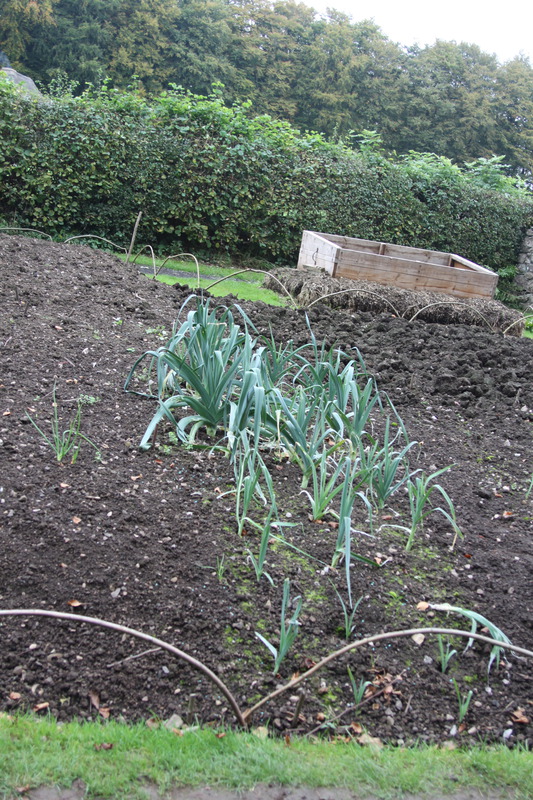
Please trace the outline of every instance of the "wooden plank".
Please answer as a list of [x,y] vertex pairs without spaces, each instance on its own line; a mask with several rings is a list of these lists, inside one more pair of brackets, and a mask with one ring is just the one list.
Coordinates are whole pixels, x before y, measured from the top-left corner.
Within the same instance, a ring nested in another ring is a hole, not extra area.
[[341,246],[344,250],[370,252],[381,254],[409,258],[411,258],[416,261],[425,261],[438,264],[449,265],[451,254],[438,251],[399,245],[351,237],[341,236],[323,233],[318,233],[319,236]]
[[422,275],[413,280],[413,276],[399,274],[388,278],[376,276],[376,272],[369,272],[351,269],[339,271],[337,277],[363,281],[371,281],[386,286],[391,286],[412,291],[429,291],[442,293],[461,298],[468,298],[481,297],[489,299],[493,297],[493,288],[486,286],[475,286],[463,284],[455,285],[449,281],[441,281]]
[[385,244],[383,254],[390,256],[395,256],[415,261],[431,263],[439,265],[448,266],[450,261],[450,254],[441,252],[389,244]]
[[493,275],[493,276],[497,277],[497,273],[490,269],[477,264],[463,257],[459,256],[455,254],[451,254],[451,266],[454,267],[458,266],[464,268],[470,269],[483,274]]
[[334,274],[335,269],[341,249],[335,244],[328,241],[318,234],[308,231],[304,231],[298,262],[298,268],[314,267],[320,269],[325,269],[330,275]]
[[369,240],[323,233],[317,235],[345,249],[351,250],[352,249],[362,250],[364,252],[372,252],[379,253],[381,243],[373,240]]
[[404,274],[416,278],[422,275],[435,279],[445,286],[447,281],[454,284],[495,287],[497,280],[497,276],[490,273],[478,273],[471,270],[455,267],[439,266],[396,258],[352,251],[342,251],[338,263],[337,276],[344,274],[345,269],[355,268],[359,270],[364,269],[367,274],[376,273],[376,281],[395,283],[397,275]]

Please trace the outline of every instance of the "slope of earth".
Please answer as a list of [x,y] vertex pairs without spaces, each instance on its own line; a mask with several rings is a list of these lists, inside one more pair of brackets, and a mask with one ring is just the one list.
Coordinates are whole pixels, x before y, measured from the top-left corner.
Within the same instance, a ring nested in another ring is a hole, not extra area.
[[[162,434],[155,449],[142,453],[137,446],[155,409],[152,401],[122,391],[125,379],[137,356],[164,343],[190,290],[154,283],[111,256],[86,248],[0,235],[0,400],[0,608],[51,609],[110,620],[169,641],[207,664],[228,684],[243,709],[344,643],[343,615],[334,586],[345,599],[344,568],[327,570],[337,534],[331,522],[312,523],[297,467],[285,461],[271,461],[279,508],[293,525],[284,535],[300,551],[272,542],[268,557],[269,580],[257,582],[247,553],[259,550],[257,535],[236,536],[233,469],[221,454],[175,446]],[[382,564],[375,568],[357,562],[352,571],[353,598],[362,598],[354,621],[354,636],[433,624],[469,629],[465,618],[416,608],[420,601],[450,604],[478,612],[502,629],[515,645],[533,648],[532,497],[525,498],[532,474],[533,350],[531,340],[509,339],[474,328],[402,321],[387,314],[348,314],[314,305],[308,320],[317,339],[354,355],[356,346],[381,389],[389,394],[413,441],[416,465],[428,472],[453,464],[439,479],[453,500],[464,536],[452,550],[453,530],[441,514],[431,514],[411,553],[404,553],[402,534],[390,527],[357,539],[358,553]],[[336,660],[304,684],[304,693],[288,691],[261,708],[253,717],[253,725],[354,736],[368,735],[395,743],[458,741],[532,742],[532,660],[509,655],[487,673],[489,647],[477,643],[464,652],[464,639],[451,642],[458,652],[442,674],[436,638],[428,636],[421,645],[408,638],[373,645]],[[84,624],[28,616],[0,618],[0,709],[34,708],[59,718],[168,719],[230,725],[235,721],[222,693],[189,666],[126,635]],[[279,629],[283,578],[303,600],[298,638],[275,677],[271,658],[255,631],[275,642]],[[54,386],[62,431],[82,401],[81,431],[100,451],[83,442],[77,461],[59,463],[27,415],[50,435]],[[242,304],[259,331],[298,346],[310,341],[305,312]],[[354,711],[347,666],[357,680],[369,681],[361,708]],[[462,697],[473,696],[461,726],[453,678]]]

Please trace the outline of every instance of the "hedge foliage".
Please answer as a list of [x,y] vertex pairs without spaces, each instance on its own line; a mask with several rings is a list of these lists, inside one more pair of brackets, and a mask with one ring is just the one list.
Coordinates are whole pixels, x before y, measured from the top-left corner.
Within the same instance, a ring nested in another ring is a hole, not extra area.
[[289,125],[266,116],[249,118],[246,105],[228,108],[216,94],[208,98],[193,96],[176,87],[149,102],[134,93],[116,93],[103,88],[77,97],[27,99],[4,80],[0,80],[0,209],[3,224],[34,227],[54,235],[93,233],[127,244],[138,211],[144,211],[138,240],[163,250],[224,251],[261,256],[280,262],[295,263],[303,228],[454,252],[496,269],[515,264],[523,234],[533,218],[533,201],[522,191],[508,194],[480,188],[459,169],[446,169],[445,160],[434,159],[432,170],[387,160],[373,147],[357,153],[343,145],[327,143],[319,134],[301,134]]

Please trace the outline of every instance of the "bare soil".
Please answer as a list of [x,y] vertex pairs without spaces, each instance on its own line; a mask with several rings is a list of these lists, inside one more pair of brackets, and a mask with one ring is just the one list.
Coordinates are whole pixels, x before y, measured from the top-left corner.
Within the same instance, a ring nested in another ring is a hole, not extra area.
[[[256,535],[236,536],[232,468],[222,455],[175,446],[162,434],[157,448],[143,454],[137,446],[154,411],[154,402],[123,392],[123,383],[137,355],[163,344],[190,290],[165,286],[142,276],[137,268],[95,250],[0,235],[0,441],[0,608],[50,609],[103,618],[165,639],[203,661],[229,685],[243,709],[344,643],[341,608],[330,579],[344,592],[343,572],[324,574],[323,564],[272,544],[267,565],[275,585],[256,579],[246,554],[259,548]],[[450,604],[477,611],[498,625],[516,645],[533,648],[532,498],[524,497],[532,477],[533,342],[466,326],[408,322],[387,313],[343,313],[316,304],[308,314],[316,339],[348,351],[357,346],[380,388],[390,395],[416,447],[417,466],[427,471],[454,464],[439,480],[453,499],[465,537],[451,550],[453,533],[442,515],[432,514],[410,554],[399,531],[384,528],[376,539],[360,536],[357,552],[382,564],[374,568],[358,563],[352,574],[354,598],[363,597],[355,621],[355,636],[431,624],[468,628],[465,619],[417,609],[419,601]],[[421,646],[408,637],[365,648],[335,661],[308,681],[297,714],[298,693],[285,692],[254,715],[253,724],[284,735],[314,731],[329,736],[371,736],[394,744],[502,742],[529,746],[533,729],[532,660],[509,655],[487,675],[489,647],[457,640],[448,673],[441,673],[436,639],[428,636]],[[222,694],[193,669],[162,650],[130,659],[149,648],[136,639],[84,624],[33,617],[0,619],[0,709],[33,709],[59,719],[181,720],[215,726],[235,724]],[[290,463],[271,461],[281,510],[297,526],[285,532],[293,544],[328,564],[337,535],[330,522],[311,523],[298,469]],[[58,462],[27,416],[49,432],[55,385],[60,419],[67,423],[83,396],[82,432],[99,447],[101,458],[85,443],[75,464]],[[276,641],[284,577],[304,600],[299,634],[277,677],[272,674],[272,659],[254,631]],[[242,305],[260,332],[300,345],[310,340],[305,312],[248,303]],[[355,711],[346,666],[370,684],[363,705]],[[462,693],[474,692],[463,725],[458,724],[458,701],[450,678],[455,678]],[[405,498],[393,502],[390,517],[405,511]]]
[[[165,795],[166,800],[374,800],[370,797],[360,795],[341,788],[335,789],[302,787],[295,788],[269,785],[258,785],[249,791],[239,792],[211,787],[186,788],[188,787],[175,788]],[[85,800],[87,788],[81,781],[75,781],[70,790],[44,786],[29,791],[25,796],[29,800]],[[482,793],[476,790],[467,791],[439,797],[433,796],[431,800],[503,800],[502,794],[494,792]],[[161,796],[153,785],[145,785],[147,800],[160,800]],[[422,798],[404,794],[404,800],[422,800]]]

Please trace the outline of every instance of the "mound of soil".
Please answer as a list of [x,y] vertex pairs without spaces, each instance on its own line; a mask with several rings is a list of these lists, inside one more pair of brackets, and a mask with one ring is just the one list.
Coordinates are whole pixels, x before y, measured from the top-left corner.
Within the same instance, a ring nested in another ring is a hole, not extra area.
[[386,312],[410,320],[419,319],[428,322],[436,322],[446,324],[459,324],[479,326],[492,332],[501,332],[511,336],[521,336],[524,329],[524,314],[509,308],[497,300],[485,298],[460,298],[437,292],[425,291],[414,291],[368,281],[362,281],[332,277],[323,270],[311,269],[283,269],[273,270],[267,277],[264,284],[266,288],[282,293],[280,282],[301,305],[306,307],[320,301],[333,308],[350,311],[370,311],[374,313]]
[[[259,549],[257,535],[236,536],[232,468],[221,454],[175,446],[162,433],[157,448],[142,453],[137,446],[154,411],[154,402],[122,391],[125,379],[137,356],[164,343],[190,290],[165,286],[140,275],[137,268],[87,248],[0,235],[1,357],[0,608],[48,609],[102,618],[164,639],[204,662],[226,682],[244,709],[342,644],[342,611],[332,583],[345,596],[344,569],[326,571],[337,536],[331,521],[311,522],[299,471],[288,462],[271,460],[279,507],[294,526],[284,536],[311,557],[272,542],[267,567],[275,585],[256,579],[247,555]],[[408,322],[389,313],[341,312],[316,304],[307,315],[316,338],[354,354],[357,347],[381,388],[389,395],[416,445],[416,465],[428,472],[452,464],[439,480],[453,500],[465,538],[450,549],[454,534],[444,516],[431,514],[411,553],[405,554],[403,535],[391,528],[353,540],[359,554],[381,563],[374,568],[357,561],[352,578],[354,598],[362,597],[355,619],[355,636],[434,624],[469,629],[463,618],[418,608],[419,602],[444,603],[477,611],[499,626],[516,645],[533,648],[531,523],[533,498],[525,499],[532,473],[533,344],[466,326]],[[441,673],[436,638],[428,637],[420,644],[410,638],[385,641],[338,658],[295,691],[285,692],[256,712],[252,724],[280,732],[320,730],[332,735],[372,736],[395,743],[485,740],[530,743],[531,732],[533,660],[508,654],[487,676],[488,646],[456,640],[448,673]],[[30,617],[0,617],[0,709],[30,709],[64,718],[173,719],[172,723],[234,724],[234,717],[222,693],[189,665],[130,636],[82,623]],[[254,632],[276,642],[284,577],[291,578],[291,595],[304,598],[298,638],[275,677],[271,656]],[[85,441],[76,462],[58,462],[27,414],[49,435],[55,388],[61,431],[73,416],[82,398],[81,431],[98,447],[101,456]],[[310,341],[306,312],[242,303],[259,331],[299,345]],[[358,680],[369,681],[363,706],[355,712],[347,667]],[[462,695],[473,692],[464,723],[460,725],[453,677]]]

